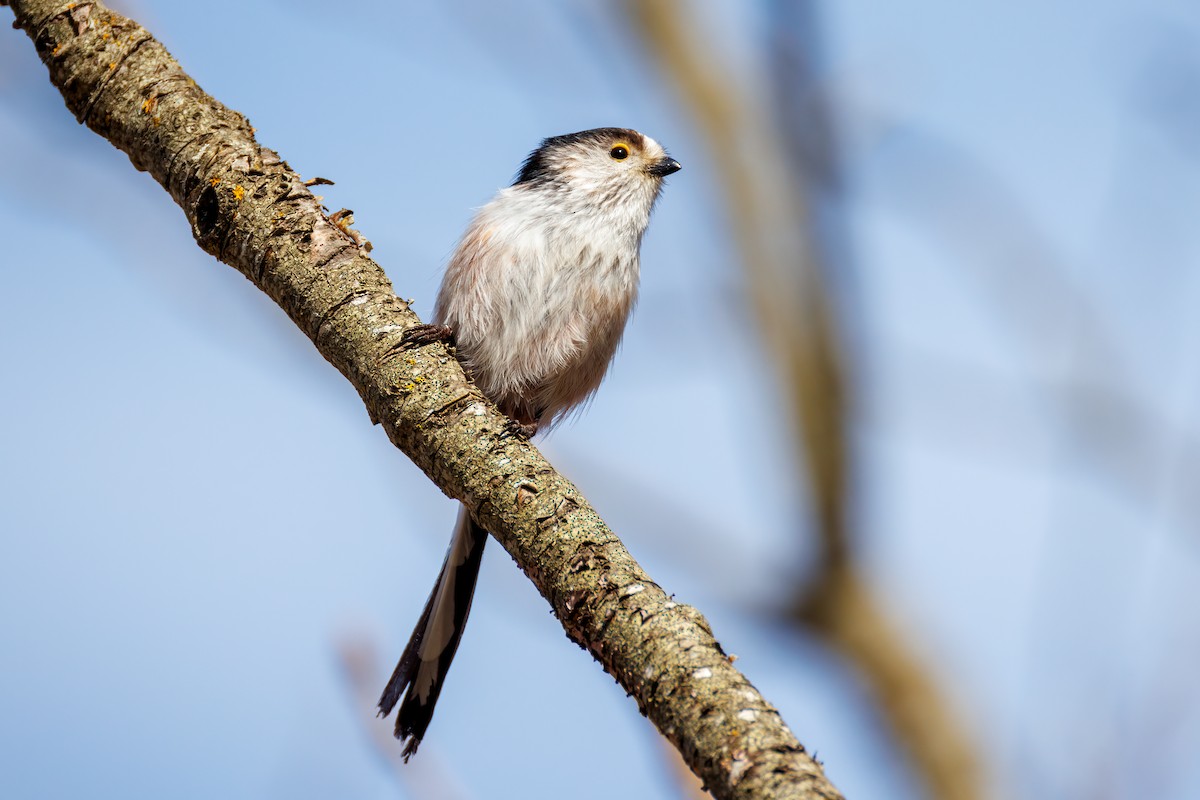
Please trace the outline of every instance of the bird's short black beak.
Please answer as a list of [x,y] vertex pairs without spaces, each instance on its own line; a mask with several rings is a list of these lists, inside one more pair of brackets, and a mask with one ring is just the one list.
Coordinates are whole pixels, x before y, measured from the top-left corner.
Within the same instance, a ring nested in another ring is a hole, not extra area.
[[682,167],[680,163],[674,159],[668,156],[664,156],[648,168],[648,172],[653,175],[661,178],[679,171]]

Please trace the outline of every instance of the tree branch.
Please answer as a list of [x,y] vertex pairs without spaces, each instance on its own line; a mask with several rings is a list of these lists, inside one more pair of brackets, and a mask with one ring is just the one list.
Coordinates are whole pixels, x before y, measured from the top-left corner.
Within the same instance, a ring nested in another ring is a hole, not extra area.
[[512,556],[552,606],[569,637],[590,652],[623,687],[719,798],[841,798],[777,713],[729,661],[699,611],[673,601],[643,571],[574,486],[554,470],[533,445],[509,435],[507,421],[468,380],[443,345],[406,348],[400,335],[418,320],[344,223],[329,219],[299,176],[274,152],[258,145],[248,120],[206,95],[146,30],[95,1],[11,0],[17,25],[28,34],[75,117],[129,155],[134,167],[149,172],[184,210],[200,247],[241,272],[274,300],[359,392],[373,421],[449,496],[462,501]]

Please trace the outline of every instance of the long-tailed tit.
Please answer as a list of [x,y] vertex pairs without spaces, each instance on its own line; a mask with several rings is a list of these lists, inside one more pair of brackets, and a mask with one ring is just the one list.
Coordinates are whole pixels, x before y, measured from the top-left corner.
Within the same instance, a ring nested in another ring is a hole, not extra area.
[[[480,389],[526,433],[545,430],[581,404],[599,387],[618,345],[638,291],[640,244],[664,178],[681,168],[656,141],[631,129],[601,128],[549,138],[527,157],[515,181],[476,213],[449,262],[436,303],[433,324],[415,328],[407,338],[419,344],[452,337],[461,362]],[[395,727],[405,759],[415,753],[425,733],[466,622],[488,534],[462,508],[441,573],[406,648],[378,703],[381,715],[388,715],[404,692]]]

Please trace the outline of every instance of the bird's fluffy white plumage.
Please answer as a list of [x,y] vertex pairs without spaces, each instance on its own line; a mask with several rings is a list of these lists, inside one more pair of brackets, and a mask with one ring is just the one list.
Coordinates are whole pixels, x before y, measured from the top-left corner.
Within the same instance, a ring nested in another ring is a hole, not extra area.
[[649,137],[615,134],[609,138],[629,143],[631,154],[619,162],[610,156],[611,147],[588,140],[547,154],[546,169],[555,177],[519,183],[500,191],[495,198],[476,213],[449,262],[435,311],[435,322],[451,327],[459,353],[481,390],[511,416],[523,423],[549,424],[586,399],[597,388],[607,370],[637,296],[640,242],[661,186],[661,177],[647,170],[667,157],[662,147]]
[[[459,357],[481,390],[506,414],[528,429],[548,427],[585,401],[601,384],[637,296],[640,245],[664,177],[680,168],[655,141],[632,130],[604,128],[547,139],[526,161],[516,181],[477,212],[450,259],[436,305],[434,322],[453,335]],[[424,735],[465,624],[487,535],[463,509],[435,589],[380,700],[380,711],[387,715],[404,694],[396,724],[396,736],[406,739],[404,758],[414,753]]]

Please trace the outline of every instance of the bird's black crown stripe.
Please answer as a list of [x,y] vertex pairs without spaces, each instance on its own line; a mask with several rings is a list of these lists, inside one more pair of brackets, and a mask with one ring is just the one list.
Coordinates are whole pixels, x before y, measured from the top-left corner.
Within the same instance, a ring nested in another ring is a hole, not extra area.
[[573,145],[594,143],[603,146],[605,152],[615,141],[623,141],[640,148],[643,144],[643,136],[637,132],[629,129],[609,128],[593,129],[547,138],[525,160],[513,184],[535,183],[547,180],[551,177],[549,154]]

